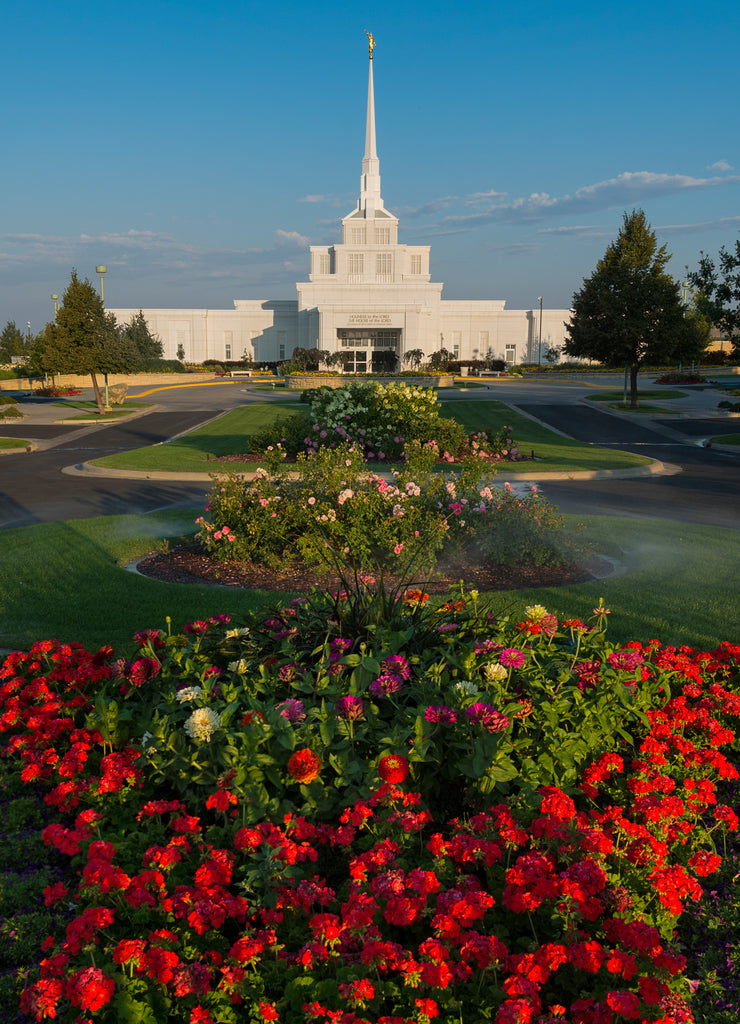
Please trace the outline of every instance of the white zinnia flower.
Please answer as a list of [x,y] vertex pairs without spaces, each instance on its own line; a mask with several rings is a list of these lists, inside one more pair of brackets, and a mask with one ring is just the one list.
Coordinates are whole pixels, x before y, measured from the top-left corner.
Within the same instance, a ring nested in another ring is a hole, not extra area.
[[203,689],[198,686],[190,686],[192,687],[187,687],[177,692],[176,697],[178,702],[183,703],[193,701],[199,697],[203,693]]
[[525,616],[530,620],[536,622],[548,615],[547,609],[541,605],[534,605],[525,607]]
[[485,666],[484,670],[487,680],[492,682],[497,681],[501,681],[507,678],[508,674],[508,670],[502,665],[498,663],[490,663]]
[[184,724],[184,729],[187,735],[193,740],[208,741],[212,735],[220,725],[220,717],[216,712],[209,708],[199,708],[193,712]]
[[478,686],[471,680],[464,680],[455,684],[456,689],[468,695],[474,695],[478,693]]

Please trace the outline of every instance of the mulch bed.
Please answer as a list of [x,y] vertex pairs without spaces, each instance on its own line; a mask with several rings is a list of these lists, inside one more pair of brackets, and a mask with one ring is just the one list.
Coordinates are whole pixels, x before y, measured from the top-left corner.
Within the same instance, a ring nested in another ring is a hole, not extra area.
[[[337,590],[339,581],[336,575],[312,570],[300,565],[289,565],[274,569],[245,562],[219,562],[206,555],[196,543],[176,545],[168,552],[150,555],[139,562],[137,568],[143,575],[168,582],[183,584],[212,585],[269,591],[306,593],[313,587],[329,591]],[[465,559],[438,563],[431,581],[422,576],[414,582],[432,594],[445,593],[463,581],[467,590],[477,589],[482,592],[558,586],[590,581],[602,575],[606,563],[595,557],[584,565],[550,566],[513,565],[486,568]],[[398,579],[388,575],[385,580],[387,588],[399,583]]]

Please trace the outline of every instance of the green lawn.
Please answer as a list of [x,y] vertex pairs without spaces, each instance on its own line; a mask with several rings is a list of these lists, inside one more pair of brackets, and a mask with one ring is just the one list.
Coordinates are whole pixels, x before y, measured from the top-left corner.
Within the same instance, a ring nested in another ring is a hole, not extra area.
[[251,434],[276,420],[282,415],[290,415],[296,412],[292,405],[287,408],[281,403],[260,402],[237,408],[205,424],[199,428],[183,436],[163,444],[122,453],[95,460],[92,464],[114,468],[145,471],[196,472],[204,473],[214,469],[208,463],[208,458],[245,451],[247,447],[245,439]]
[[[638,401],[649,400],[665,400],[678,399],[687,397],[687,393],[679,390],[638,390]],[[610,403],[617,402],[624,405],[624,390],[611,390],[609,391],[603,391],[583,396],[589,400]]]
[[728,434],[726,435],[720,435],[712,438],[711,440],[713,444],[740,445],[740,434]]
[[261,600],[270,600],[272,596],[256,591],[227,591],[211,587],[185,587],[152,580],[126,570],[124,566],[137,558],[166,546],[166,538],[195,533],[194,519],[202,510],[161,513],[148,516],[115,516],[39,525],[0,532],[0,648],[27,649],[35,640],[56,638],[65,642],[78,641],[94,649],[109,642],[119,651],[130,650],[132,631],[149,626],[166,628],[166,617],[170,615],[173,631],[180,631],[185,622],[221,612],[239,612]]
[[[235,409],[178,439],[151,447],[113,455],[94,460],[93,465],[138,471],[207,472],[215,468],[209,465],[208,458],[246,451],[245,437],[282,416],[294,414],[297,410],[279,403],[260,402]],[[534,450],[537,461],[534,468],[543,472],[630,468],[648,464],[650,460],[638,455],[600,448],[564,438],[532,420],[512,410],[500,401],[472,402],[462,399],[452,399],[441,402],[442,414],[457,419],[470,431],[487,430],[494,433],[504,425],[510,425],[522,452],[528,455]],[[507,475],[533,471],[533,462],[506,463],[505,470]]]
[[6,449],[25,448],[30,445],[30,441],[18,438],[6,438],[0,437],[0,449]]
[[[221,612],[237,616],[251,606],[274,603],[278,597],[264,592],[169,584],[142,577],[123,568],[129,561],[165,546],[168,538],[194,532],[193,520],[202,510],[134,516],[116,516],[41,525],[0,532],[0,648],[27,649],[35,640],[56,638],[65,642],[77,641],[93,649],[110,642],[122,654],[131,654],[133,632],[150,627],[167,628],[167,615],[175,633],[188,621]],[[666,643],[709,649],[725,639],[740,642],[740,609],[735,594],[740,558],[740,534],[734,530],[650,520],[604,517],[565,518],[571,528],[582,522],[596,552],[619,559],[626,571],[607,579],[570,586],[495,593],[489,596],[494,615],[520,616],[523,606],[540,603],[560,616],[588,618],[601,597],[611,610],[609,636],[616,640],[657,638]],[[282,603],[295,595],[279,595]]]
[[[459,399],[442,402],[442,413],[460,421],[469,432],[483,430],[496,433],[504,425],[512,426],[513,436],[523,454],[529,455],[534,451],[537,462],[507,463],[499,472],[508,475],[536,470],[544,472],[567,472],[585,470],[630,468],[649,464],[650,460],[638,455],[584,444],[557,434],[533,420],[513,410],[503,403],[492,401],[481,402]],[[578,416],[578,407],[574,405],[574,416]]]

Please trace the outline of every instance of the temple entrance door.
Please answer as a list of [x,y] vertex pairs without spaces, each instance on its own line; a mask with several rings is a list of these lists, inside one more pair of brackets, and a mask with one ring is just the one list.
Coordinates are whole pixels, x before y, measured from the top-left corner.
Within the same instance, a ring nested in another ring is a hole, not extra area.
[[401,347],[401,330],[369,328],[339,328],[337,332],[337,349],[342,352],[342,365],[345,372],[365,373],[370,369],[375,373],[391,372],[398,368],[398,360]]

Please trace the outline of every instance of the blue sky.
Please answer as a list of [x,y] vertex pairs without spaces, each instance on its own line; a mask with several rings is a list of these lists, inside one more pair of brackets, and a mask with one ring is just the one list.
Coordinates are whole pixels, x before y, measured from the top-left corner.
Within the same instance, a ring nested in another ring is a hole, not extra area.
[[565,307],[618,231],[624,211],[640,206],[673,257],[670,268],[677,278],[705,252],[733,244],[740,231],[740,133],[738,129],[740,7],[735,2],[545,3],[350,3],[235,0],[219,7],[189,0],[129,0],[118,4],[11,0],[3,16],[3,55],[0,63],[2,216],[0,220],[0,326],[10,319],[37,332],[53,314],[52,292],[63,293],[73,269],[95,281],[95,264],[108,265],[104,296],[109,307],[232,307],[233,298],[295,298],[295,281],[308,279],[308,245],[339,242],[339,220],[356,205],[364,143],[368,28],[377,40],[374,65],[378,149],[384,202],[400,219],[400,240],[431,245],[432,280],[445,282],[445,298],[504,298],[508,308]]

